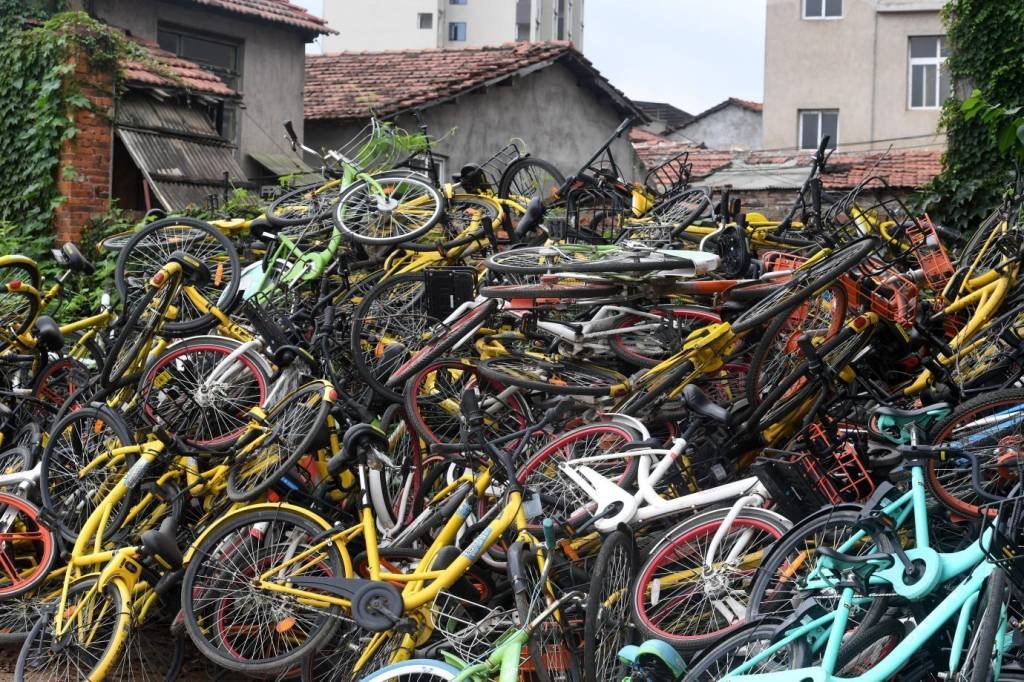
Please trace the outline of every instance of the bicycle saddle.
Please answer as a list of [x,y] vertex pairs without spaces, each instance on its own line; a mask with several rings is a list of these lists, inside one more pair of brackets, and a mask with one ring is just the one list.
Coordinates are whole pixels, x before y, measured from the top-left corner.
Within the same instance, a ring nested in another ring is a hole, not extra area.
[[877,417],[890,417],[899,420],[913,420],[941,411],[949,411],[951,408],[949,404],[945,402],[940,402],[918,408],[910,409],[901,409],[892,407],[884,406],[879,407],[874,410],[872,416]]
[[253,238],[259,241],[264,242],[273,241],[281,230],[282,226],[271,224],[266,218],[259,218],[250,223],[250,233]]
[[141,538],[141,543],[147,552],[168,570],[175,570],[181,567],[183,562],[183,554],[177,543],[175,535],[176,525],[173,518],[167,518],[162,523],[159,529],[146,531]]
[[44,314],[38,318],[34,325],[34,332],[38,347],[42,350],[49,352],[57,352],[64,346],[64,338],[59,326],[53,318]]
[[689,384],[683,388],[683,399],[690,411],[724,425],[729,425],[731,418],[730,410],[712,401],[696,384]]
[[70,270],[81,273],[90,274],[95,271],[95,266],[87,259],[82,254],[75,244],[69,242],[62,245],[60,249],[60,255],[59,262]]

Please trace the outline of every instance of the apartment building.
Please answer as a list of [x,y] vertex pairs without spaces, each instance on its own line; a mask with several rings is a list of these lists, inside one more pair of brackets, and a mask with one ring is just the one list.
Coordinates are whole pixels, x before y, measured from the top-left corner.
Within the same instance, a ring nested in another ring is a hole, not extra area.
[[475,47],[513,42],[563,40],[572,42],[579,51],[583,46],[584,0],[324,0],[324,21],[339,27],[339,34],[324,37],[322,44],[323,52]]
[[945,146],[944,136],[936,133],[941,108],[951,86],[944,64],[948,51],[940,15],[943,0],[767,0],[763,119],[763,148],[815,149],[822,134],[831,136],[832,145],[845,149],[883,149],[889,146],[916,148]]

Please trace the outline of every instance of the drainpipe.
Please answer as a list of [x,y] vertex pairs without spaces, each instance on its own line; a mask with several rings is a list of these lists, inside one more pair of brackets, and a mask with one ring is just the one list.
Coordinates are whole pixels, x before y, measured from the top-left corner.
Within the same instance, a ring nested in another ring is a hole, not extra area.
[[872,70],[870,107],[871,107],[869,138],[873,142],[869,144],[869,149],[874,149],[876,108],[877,74],[878,23],[879,14],[876,8],[874,15],[874,24],[872,54]]

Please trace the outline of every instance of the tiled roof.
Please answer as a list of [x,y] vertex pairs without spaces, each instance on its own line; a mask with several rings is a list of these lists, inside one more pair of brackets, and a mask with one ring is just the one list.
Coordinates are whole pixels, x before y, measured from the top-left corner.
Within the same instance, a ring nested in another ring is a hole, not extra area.
[[[793,174],[794,167],[808,169],[812,158],[809,153],[749,152],[735,152],[708,149],[700,145],[691,145],[641,130],[633,130],[629,136],[641,162],[649,169],[659,165],[683,151],[688,151],[694,180],[701,180],[720,170],[735,166],[756,173],[759,179],[763,179],[763,189],[771,188],[772,166],[779,168],[780,179],[788,180]],[[913,189],[923,187],[942,170],[941,149],[895,149],[890,151],[850,151],[834,153],[830,158],[823,179],[825,189],[840,190],[850,189],[869,177],[881,176],[894,188]]]
[[692,117],[687,123],[683,124],[680,128],[684,128],[689,125],[721,110],[729,106],[736,106],[749,111],[757,113],[762,113],[764,107],[761,103],[730,97]]
[[635,103],[650,119],[663,121],[669,130],[675,129],[685,124],[694,118],[693,115],[668,103],[660,102],[655,102],[635,101]]
[[144,48],[152,59],[161,66],[157,67],[142,61],[129,60],[121,64],[126,83],[174,89],[184,88],[192,92],[221,97],[237,97],[237,93],[226,85],[218,76],[189,60],[181,58],[160,48],[157,44],[132,37],[132,39]]
[[190,0],[194,3],[275,23],[282,24],[308,31],[314,34],[337,33],[326,25],[323,19],[312,14],[305,9],[286,0]]
[[612,85],[568,42],[509,43],[498,46],[458,49],[393,50],[374,52],[346,52],[324,55],[306,55],[305,119],[332,119],[363,118],[371,113],[385,117],[413,108],[449,99],[487,84],[499,82],[529,67],[560,60],[582,76],[624,111],[641,114],[640,110]]

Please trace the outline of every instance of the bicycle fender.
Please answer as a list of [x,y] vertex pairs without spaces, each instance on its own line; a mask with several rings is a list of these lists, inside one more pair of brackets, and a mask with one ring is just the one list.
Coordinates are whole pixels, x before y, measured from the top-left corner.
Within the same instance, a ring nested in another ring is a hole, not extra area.
[[225,524],[240,515],[252,511],[265,509],[280,510],[286,510],[304,517],[316,525],[320,526],[325,532],[333,529],[332,525],[324,519],[310,510],[289,503],[262,503],[258,504],[248,505],[229,512],[205,529],[189,547],[186,552],[183,559],[183,567],[188,565],[196,549],[206,538]]

